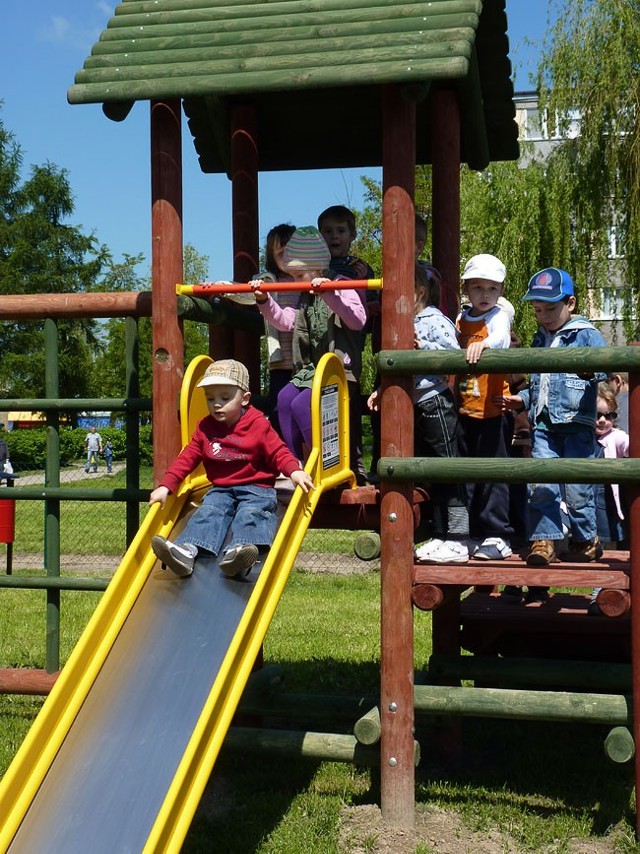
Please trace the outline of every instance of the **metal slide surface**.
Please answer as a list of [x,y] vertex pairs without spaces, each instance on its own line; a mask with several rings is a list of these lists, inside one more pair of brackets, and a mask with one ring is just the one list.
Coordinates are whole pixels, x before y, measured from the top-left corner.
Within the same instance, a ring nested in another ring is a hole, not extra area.
[[[306,466],[318,488],[307,496],[297,488],[266,560],[242,580],[224,578],[215,559],[198,561],[193,576],[181,580],[160,568],[149,546],[155,533],[172,536],[180,528],[194,494],[206,487],[202,477],[186,482],[161,513],[157,504],[149,514],[0,786],[0,851],[23,852],[140,852],[179,851],[235,711],[314,510],[323,491],[354,478],[347,466],[348,428],[336,430],[331,417],[339,410],[338,421],[345,425],[348,400],[342,367],[335,356],[328,356],[315,391],[316,410],[329,427],[328,451],[322,447],[320,419],[314,425],[314,448]],[[335,400],[322,410],[322,400]]]

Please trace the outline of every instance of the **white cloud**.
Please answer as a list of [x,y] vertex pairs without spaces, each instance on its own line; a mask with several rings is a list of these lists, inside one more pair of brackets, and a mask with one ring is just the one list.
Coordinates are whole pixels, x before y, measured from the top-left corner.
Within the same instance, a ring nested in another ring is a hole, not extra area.
[[[81,5],[78,15],[70,17],[52,15],[38,30],[37,37],[39,41],[62,46],[66,46],[88,52],[98,40],[101,33],[113,15],[115,4],[101,0],[93,6],[83,8],[84,4]],[[89,27],[89,19],[95,23]]]

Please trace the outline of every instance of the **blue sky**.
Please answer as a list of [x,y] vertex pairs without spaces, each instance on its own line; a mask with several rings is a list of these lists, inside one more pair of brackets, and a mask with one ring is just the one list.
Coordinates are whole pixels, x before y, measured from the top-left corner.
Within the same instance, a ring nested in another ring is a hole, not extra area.
[[[22,148],[26,177],[31,166],[50,162],[67,170],[75,201],[75,212],[70,222],[109,246],[117,260],[125,254],[145,254],[144,273],[150,265],[149,103],[137,102],[126,121],[117,124],[105,118],[99,105],[67,105],[66,92],[117,5],[113,0],[21,0],[3,4],[0,38],[0,118]],[[230,184],[226,177],[201,174],[188,130],[183,123],[184,212],[184,239],[209,257],[209,279],[229,278],[232,270]],[[361,169],[306,172],[267,173],[260,176],[260,240],[272,225],[285,220],[299,225],[315,223],[317,213],[330,204],[344,204],[356,208],[362,207]],[[538,49],[546,28],[548,0],[507,0],[510,52],[518,90],[531,89],[528,74],[536,68]],[[367,173],[378,179],[380,172],[374,170]]]

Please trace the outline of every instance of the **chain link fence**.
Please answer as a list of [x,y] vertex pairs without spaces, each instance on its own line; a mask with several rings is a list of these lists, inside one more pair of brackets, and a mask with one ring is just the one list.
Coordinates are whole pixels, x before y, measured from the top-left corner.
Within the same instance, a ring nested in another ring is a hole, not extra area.
[[[126,508],[124,503],[112,501],[60,500],[60,562],[62,574],[75,573],[82,575],[98,574],[108,576],[114,572],[126,550]],[[40,471],[20,471],[16,469],[15,487],[0,487],[0,499],[15,499],[15,538],[12,551],[12,567],[18,571],[44,572],[45,534],[45,502],[19,498],[21,486],[44,485],[44,473]],[[379,559],[363,561],[354,553],[354,544],[361,531],[311,529],[305,537],[295,565],[299,569],[316,572],[353,572],[379,569]],[[125,462],[113,461],[111,474],[107,472],[104,457],[98,457],[96,472],[86,472],[84,461],[60,470],[60,485],[110,489],[126,486]],[[144,466],[139,473],[141,489],[152,489],[152,470]],[[146,504],[141,503],[138,521],[143,522],[147,509]],[[0,555],[7,553],[7,545],[1,545]]]

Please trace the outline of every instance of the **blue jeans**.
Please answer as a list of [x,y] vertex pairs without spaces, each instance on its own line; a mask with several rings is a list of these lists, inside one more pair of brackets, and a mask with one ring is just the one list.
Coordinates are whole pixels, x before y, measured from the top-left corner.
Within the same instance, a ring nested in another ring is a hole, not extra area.
[[97,472],[98,464],[98,457],[99,453],[98,448],[94,450],[87,450],[87,456],[85,466],[85,472],[89,472],[92,465],[94,472]]
[[[560,504],[564,498],[567,508],[571,539],[577,543],[595,539],[597,532],[595,502],[593,484],[529,484],[528,527],[530,540],[564,540]],[[593,459],[596,455],[596,443],[594,430],[589,429],[564,433],[534,429],[532,433],[532,443],[531,456],[538,459],[561,458]]]
[[246,485],[235,487],[213,487],[205,495],[200,505],[176,540],[177,544],[191,543],[203,550],[219,555],[228,533],[230,534],[229,547],[246,544],[253,544],[257,546],[270,546],[276,533],[276,512],[277,502],[275,489],[261,486]]

